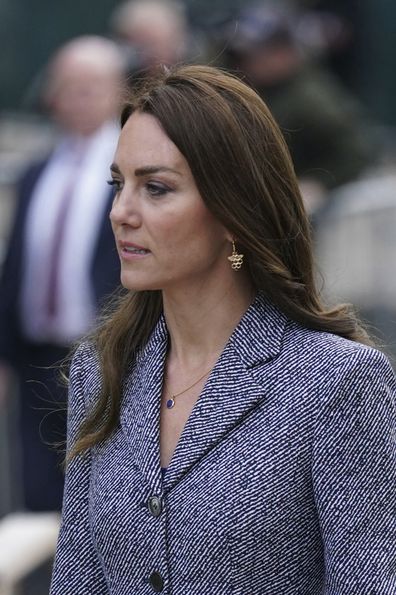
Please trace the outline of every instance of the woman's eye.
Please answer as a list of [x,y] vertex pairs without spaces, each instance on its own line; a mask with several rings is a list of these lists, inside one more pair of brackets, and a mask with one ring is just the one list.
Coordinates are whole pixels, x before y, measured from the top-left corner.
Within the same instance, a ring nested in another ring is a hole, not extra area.
[[114,179],[111,179],[107,181],[107,185],[108,183],[113,189],[115,193],[119,193],[122,189],[122,182],[118,180]]
[[149,182],[146,183],[146,188],[148,192],[151,196],[162,196],[166,194],[166,193],[170,191],[170,188],[161,184]]

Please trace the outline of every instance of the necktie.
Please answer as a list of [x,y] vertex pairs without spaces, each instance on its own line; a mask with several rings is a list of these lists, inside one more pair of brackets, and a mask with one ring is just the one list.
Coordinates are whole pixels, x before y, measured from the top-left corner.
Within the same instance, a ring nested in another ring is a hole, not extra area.
[[54,226],[54,239],[50,257],[47,298],[46,310],[48,318],[52,319],[57,316],[59,307],[59,269],[61,250],[64,242],[67,219],[73,199],[73,194],[78,182],[79,167],[82,159],[82,151],[80,147],[74,152],[71,160],[72,166],[63,192]]

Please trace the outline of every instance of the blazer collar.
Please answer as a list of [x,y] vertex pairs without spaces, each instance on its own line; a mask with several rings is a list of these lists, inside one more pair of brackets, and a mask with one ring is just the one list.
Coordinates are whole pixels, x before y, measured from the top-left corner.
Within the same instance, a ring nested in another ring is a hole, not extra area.
[[207,454],[266,397],[266,390],[256,383],[251,370],[257,364],[271,361],[279,353],[287,318],[259,292],[235,329],[210,375],[185,427],[166,475],[163,487],[160,468],[160,404],[164,367],[168,343],[168,333],[164,317],[161,316],[147,344],[137,356],[134,364],[124,383],[124,399],[121,411],[121,426],[126,436],[135,463],[153,491],[160,493],[164,487],[167,492],[194,466]]
[[239,355],[244,365],[248,369],[259,363],[270,360],[278,354],[280,350],[285,327],[287,320],[286,316],[282,313],[267,299],[262,291],[258,291],[255,299],[240,321],[230,338],[229,343],[233,345],[234,349]]

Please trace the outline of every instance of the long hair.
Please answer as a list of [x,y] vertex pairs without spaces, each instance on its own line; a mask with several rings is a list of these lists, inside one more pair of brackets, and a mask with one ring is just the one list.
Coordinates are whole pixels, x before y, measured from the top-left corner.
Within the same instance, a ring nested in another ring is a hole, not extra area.
[[[169,69],[142,83],[125,105],[121,118],[122,126],[135,111],[152,114],[188,162],[198,189],[207,208],[234,235],[244,255],[253,285],[264,292],[288,317],[311,329],[333,333],[352,340],[369,343],[368,337],[349,308],[343,305],[328,309],[322,302],[316,286],[310,230],[292,163],[285,141],[267,106],[253,90],[233,75],[212,67],[193,65]],[[110,436],[118,424],[122,391],[122,382],[128,363],[133,361],[135,351],[146,343],[162,311],[161,293],[157,291],[127,292],[93,337],[100,360],[102,387],[100,398],[84,423],[71,455],[85,450]]]

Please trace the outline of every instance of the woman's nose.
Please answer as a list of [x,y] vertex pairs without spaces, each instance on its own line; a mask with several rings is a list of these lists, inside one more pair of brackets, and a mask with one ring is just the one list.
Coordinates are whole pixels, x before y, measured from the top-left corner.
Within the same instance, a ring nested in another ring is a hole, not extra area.
[[120,193],[115,196],[110,214],[110,220],[113,225],[129,225],[137,228],[141,223],[141,216],[137,199],[132,196],[132,192],[127,194],[124,188]]

